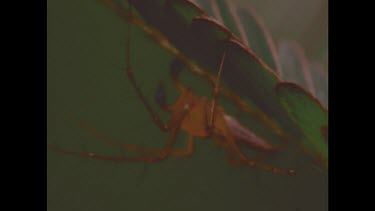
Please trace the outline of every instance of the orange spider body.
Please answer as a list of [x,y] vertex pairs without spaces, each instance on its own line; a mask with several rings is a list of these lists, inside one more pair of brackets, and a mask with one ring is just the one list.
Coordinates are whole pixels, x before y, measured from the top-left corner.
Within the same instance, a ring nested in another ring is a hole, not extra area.
[[[205,97],[195,95],[191,89],[186,89],[179,84],[181,95],[174,104],[164,109],[172,114],[170,122],[171,125],[177,119],[179,114],[187,112],[181,123],[180,129],[194,137],[207,138],[211,136],[218,137],[222,137],[227,140],[239,140],[248,145],[259,150],[266,151],[275,151],[280,148],[273,146],[257,136],[242,125],[237,120],[225,113],[224,109],[217,104],[212,118],[210,111],[212,103],[210,100]],[[209,127],[209,119],[213,118],[212,131]]]
[[[177,118],[175,114],[181,113],[185,110],[188,112],[185,117],[181,122],[181,130],[182,130],[193,136],[204,138],[206,138],[211,135],[208,128],[208,119],[210,118],[209,107],[210,102],[207,98],[203,97],[197,96],[191,91],[193,90],[188,89],[180,96],[176,103],[170,106],[170,112],[172,115],[171,121]],[[221,133],[226,130],[221,113],[222,114],[223,112],[221,107],[217,106],[216,111],[214,115],[214,124],[213,126],[214,132]]]

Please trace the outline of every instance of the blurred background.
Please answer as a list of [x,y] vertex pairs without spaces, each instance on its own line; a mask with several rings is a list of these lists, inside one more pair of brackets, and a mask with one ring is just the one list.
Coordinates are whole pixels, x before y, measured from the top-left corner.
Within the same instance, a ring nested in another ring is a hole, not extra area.
[[311,60],[318,60],[327,57],[328,41],[328,0],[250,0],[234,0],[233,2],[243,5],[250,4],[263,21],[265,25],[276,42],[283,40],[295,40],[304,48],[306,56]]

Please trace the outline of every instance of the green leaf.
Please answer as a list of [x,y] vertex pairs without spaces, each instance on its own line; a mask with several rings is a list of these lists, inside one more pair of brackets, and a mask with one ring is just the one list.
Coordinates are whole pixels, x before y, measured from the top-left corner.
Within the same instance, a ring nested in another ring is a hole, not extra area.
[[324,165],[328,165],[328,149],[327,138],[328,112],[321,105],[317,100],[304,90],[297,85],[292,83],[279,83],[276,88],[276,91],[284,107],[288,112],[293,120],[302,130],[306,138],[301,140],[304,147],[305,147],[324,163]]
[[281,70],[280,64],[278,63],[277,54],[276,50],[275,45],[269,33],[260,19],[256,14],[254,10],[248,5],[245,7],[239,7],[231,1],[227,0],[216,0],[212,1],[200,0],[202,1],[197,1],[206,11],[210,11],[209,14],[227,27],[233,33],[237,36],[243,45],[249,48],[253,51],[269,66],[279,74]]

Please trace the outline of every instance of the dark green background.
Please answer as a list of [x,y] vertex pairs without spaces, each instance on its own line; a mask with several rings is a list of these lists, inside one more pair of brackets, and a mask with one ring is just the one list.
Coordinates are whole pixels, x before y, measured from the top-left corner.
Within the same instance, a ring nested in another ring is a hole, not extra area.
[[[49,211],[62,210],[165,210],[312,210],[327,210],[327,176],[306,162],[298,162],[304,159],[300,154],[288,149],[264,161],[277,166],[301,168],[297,177],[280,176],[250,168],[240,168],[229,165],[224,152],[216,148],[211,140],[197,139],[195,152],[192,157],[183,159],[172,158],[158,164],[126,163],[119,164],[103,161],[72,157],[49,151],[47,159],[48,176],[47,185],[47,206]],[[154,125],[140,100],[136,96],[124,74],[126,25],[117,15],[98,0],[90,1],[67,1],[48,0],[48,6],[47,57],[48,77],[48,144],[61,147],[68,150],[92,152],[115,156],[121,155],[120,150],[108,147],[66,118],[68,113],[84,120],[100,131],[125,142],[156,148],[164,145],[168,135],[162,132]],[[132,46],[132,62],[136,78],[145,94],[156,109],[153,97],[157,84],[162,81],[166,86],[170,103],[175,99],[176,94],[168,76],[168,67],[172,56],[133,27]],[[181,77],[186,85],[191,86],[201,94],[210,93],[210,89],[203,81],[184,72]],[[179,138],[179,147],[183,147],[186,136],[182,133]],[[157,109],[165,121],[168,115]]]

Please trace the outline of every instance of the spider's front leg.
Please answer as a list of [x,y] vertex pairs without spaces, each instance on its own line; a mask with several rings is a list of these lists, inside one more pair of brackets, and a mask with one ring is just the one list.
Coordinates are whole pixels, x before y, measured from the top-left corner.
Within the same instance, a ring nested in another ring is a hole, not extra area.
[[142,152],[143,153],[147,152],[149,155],[132,157],[124,156],[110,156],[89,152],[76,152],[63,149],[59,147],[51,146],[48,147],[49,150],[68,155],[73,156],[102,160],[120,163],[123,162],[145,162],[152,163],[164,160],[168,158],[172,154],[174,145],[176,140],[177,135],[179,131],[179,127],[175,127],[171,132],[166,145],[163,149],[159,150],[152,150],[139,147],[132,145],[122,145],[122,147],[130,151]]

